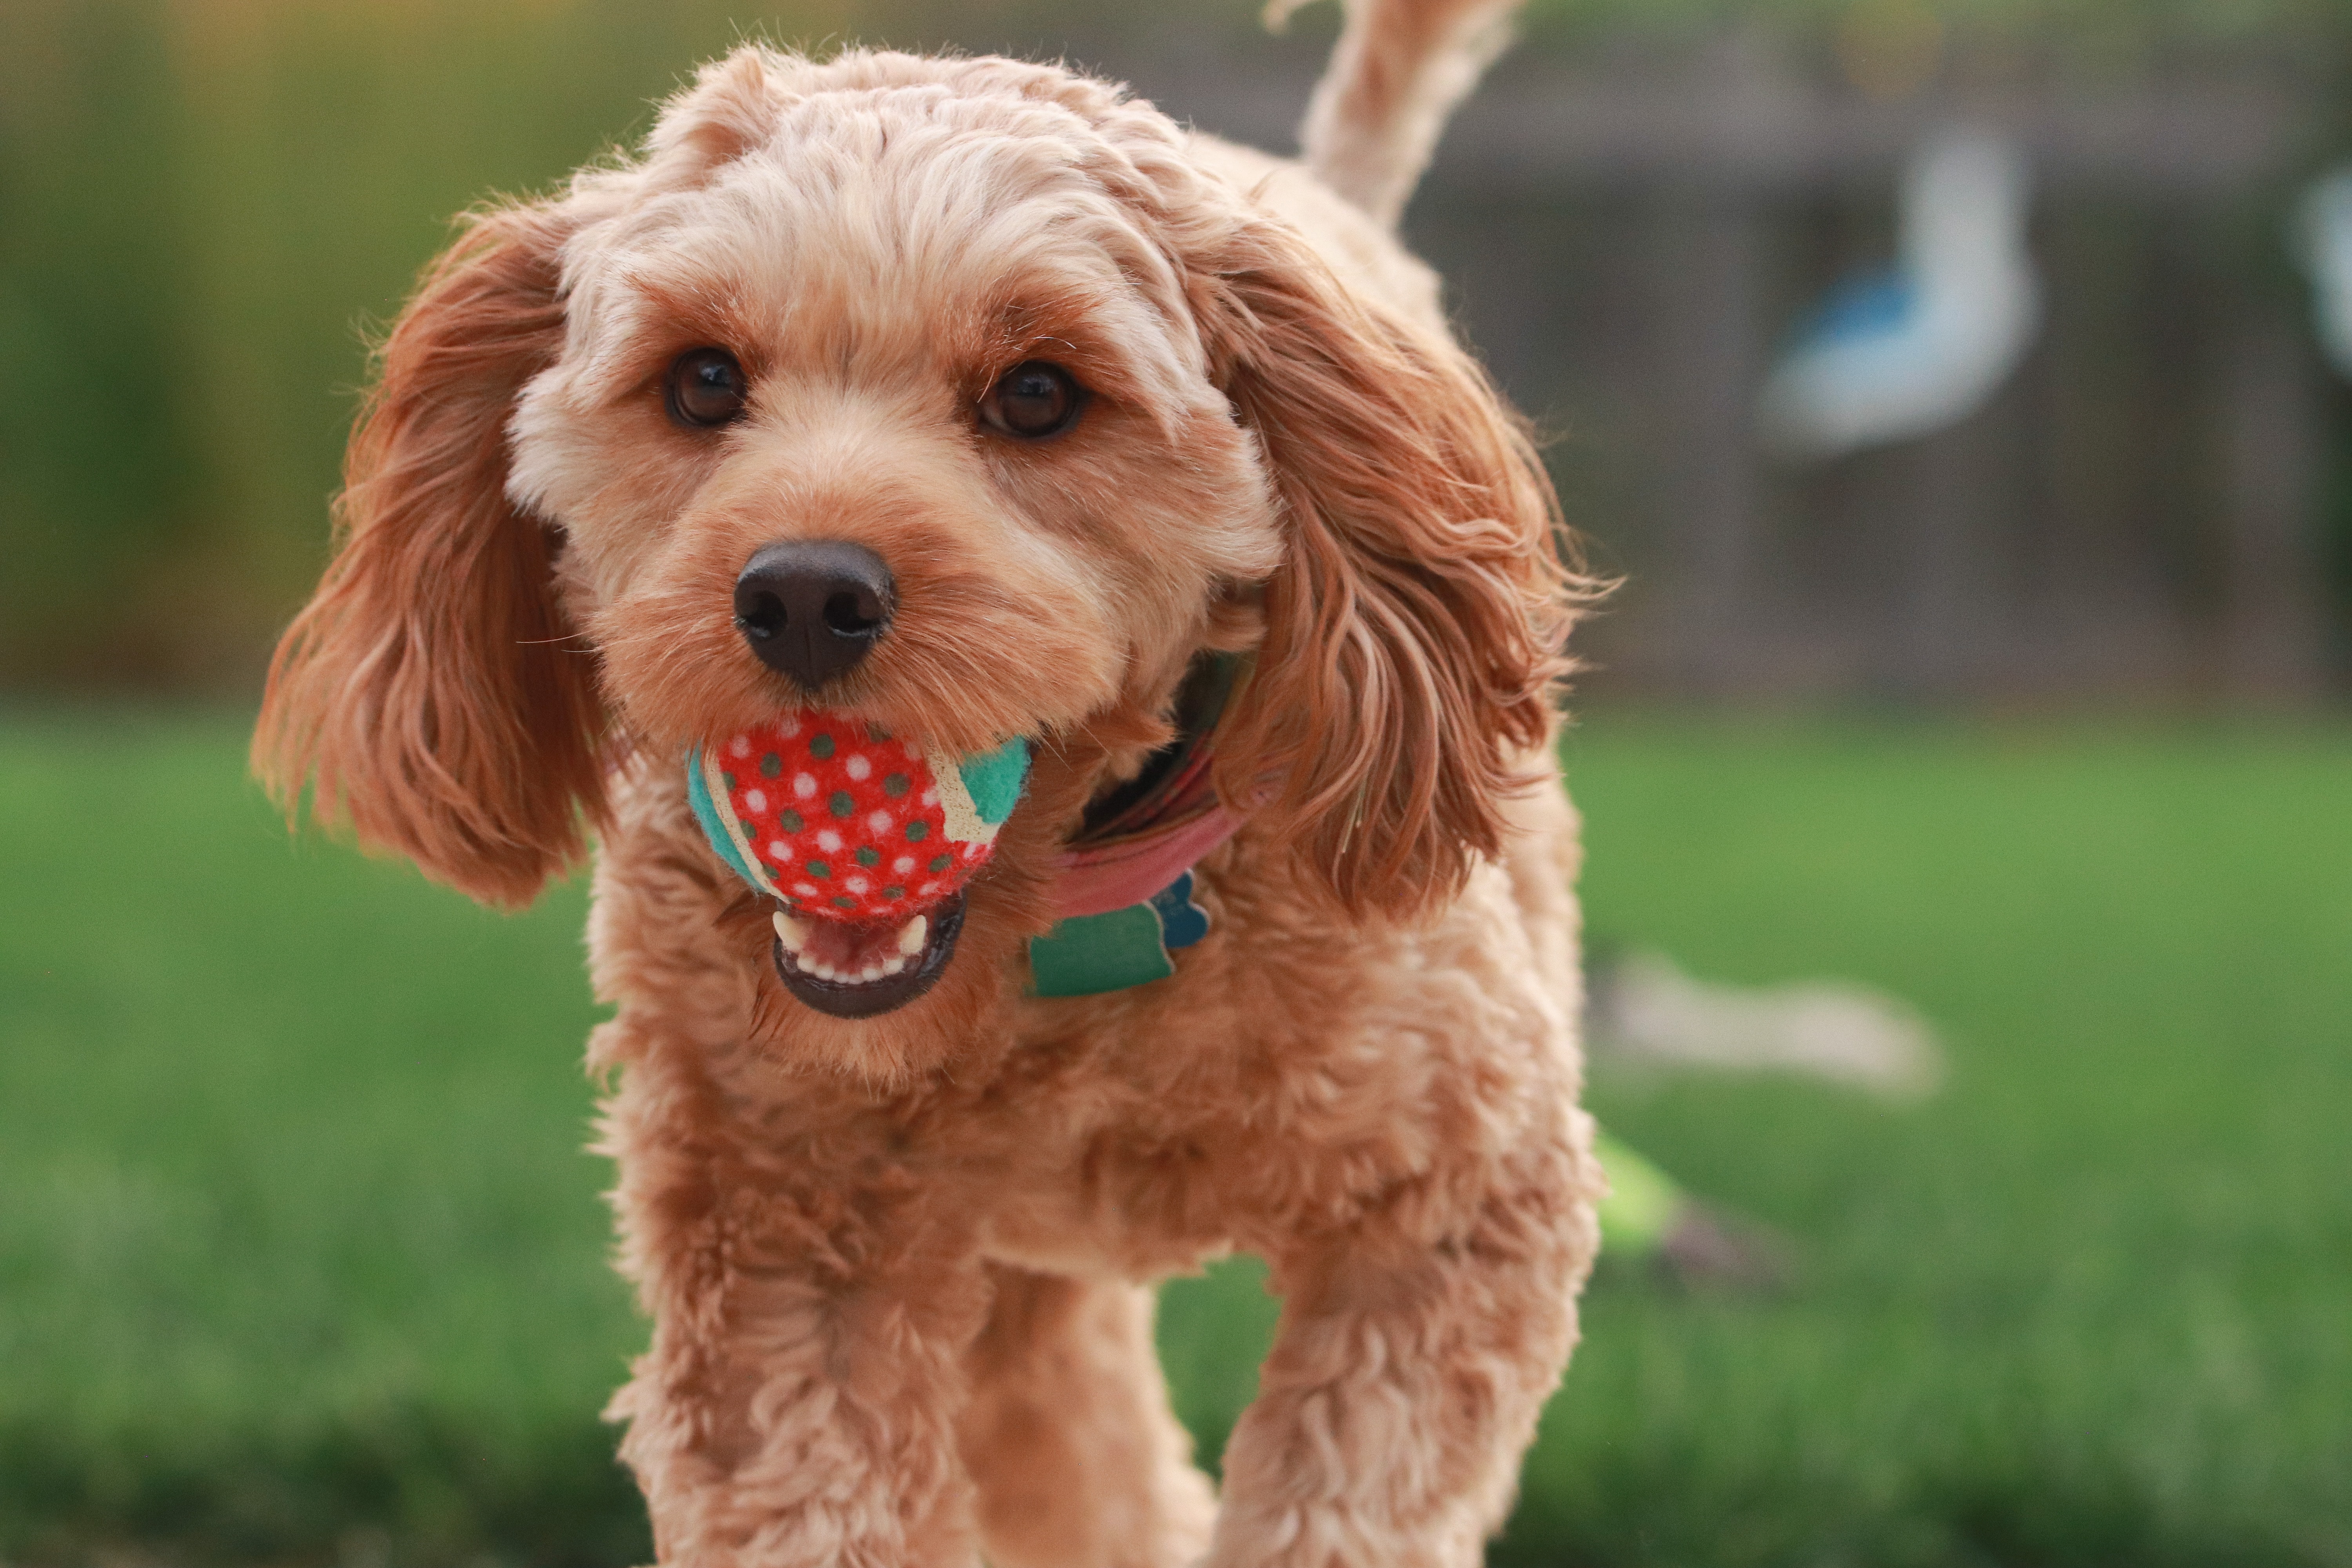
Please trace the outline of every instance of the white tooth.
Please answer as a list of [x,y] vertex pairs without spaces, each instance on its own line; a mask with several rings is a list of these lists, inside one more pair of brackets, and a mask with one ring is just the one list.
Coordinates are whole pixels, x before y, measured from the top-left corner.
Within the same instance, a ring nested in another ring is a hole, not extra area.
[[830,981],[837,978],[835,971],[827,964],[820,961],[806,964],[807,972],[818,978]]
[[919,914],[900,929],[896,940],[896,948],[900,954],[911,957],[921,951],[928,938],[928,916]]
[[881,973],[886,976],[898,974],[905,969],[908,960],[903,957],[893,957],[882,965]]
[[784,910],[779,910],[772,915],[772,923],[779,939],[789,952],[797,954],[805,950],[810,935],[808,925]]
[[882,977],[885,969],[879,964],[870,964],[861,972],[858,978],[861,983],[870,984]]

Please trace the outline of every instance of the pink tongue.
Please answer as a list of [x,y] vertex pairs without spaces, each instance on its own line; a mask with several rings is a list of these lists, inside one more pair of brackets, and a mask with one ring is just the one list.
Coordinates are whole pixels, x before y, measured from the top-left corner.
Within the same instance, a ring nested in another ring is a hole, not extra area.
[[804,950],[799,956],[804,967],[820,964],[837,972],[854,975],[900,955],[896,943],[904,921],[875,924],[859,924],[823,920],[808,921],[809,934]]

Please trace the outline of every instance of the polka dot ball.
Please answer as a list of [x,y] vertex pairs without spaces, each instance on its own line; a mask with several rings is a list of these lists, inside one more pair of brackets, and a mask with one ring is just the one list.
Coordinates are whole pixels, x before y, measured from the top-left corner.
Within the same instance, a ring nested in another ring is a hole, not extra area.
[[697,750],[688,760],[689,797],[714,848],[753,887],[807,914],[858,922],[907,919],[949,897],[989,860],[997,831],[1025,783],[1028,749],[1021,740],[935,771],[922,748],[866,722],[819,711],[802,711]]

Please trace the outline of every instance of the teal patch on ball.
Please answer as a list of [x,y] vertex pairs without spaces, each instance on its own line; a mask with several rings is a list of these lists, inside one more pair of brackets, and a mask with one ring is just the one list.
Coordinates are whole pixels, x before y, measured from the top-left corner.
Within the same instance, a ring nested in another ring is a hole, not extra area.
[[961,760],[956,768],[981,821],[992,826],[1000,825],[1008,818],[1023,792],[1029,763],[1029,752],[1025,741],[1016,738],[992,752]]
[[[714,849],[739,876],[757,889],[769,891],[758,872],[745,860],[744,847],[730,833],[699,764],[688,766],[688,801],[697,819]],[[700,756],[698,749],[693,761],[698,764]]]

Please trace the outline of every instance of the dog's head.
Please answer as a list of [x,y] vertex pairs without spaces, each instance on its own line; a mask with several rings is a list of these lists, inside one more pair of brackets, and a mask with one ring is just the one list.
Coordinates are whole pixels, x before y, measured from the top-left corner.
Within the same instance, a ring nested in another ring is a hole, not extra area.
[[[1412,914],[1444,899],[1502,834],[1501,802],[1548,726],[1566,603],[1548,489],[1521,435],[1475,368],[1442,337],[1346,290],[1292,229],[1193,158],[1180,130],[1148,106],[1055,67],[851,51],[824,63],[747,47],[668,105],[641,161],[584,173],[558,198],[478,214],[394,325],[352,447],[337,558],[278,653],[256,752],[264,774],[290,795],[314,777],[319,806],[477,898],[518,906],[582,855],[584,828],[604,822],[612,751],[666,759],[803,705],[840,710],[950,755],[1031,737],[1036,773],[964,918],[963,951],[922,1005],[858,1028],[940,1033],[1016,984],[1019,944],[1048,921],[1055,847],[1089,796],[1166,741],[1171,693],[1202,649],[1255,647],[1256,675],[1217,738],[1220,789],[1271,818],[1303,879],[1345,916]],[[794,616],[825,623],[816,639],[768,635]],[[765,914],[743,910],[741,940],[765,952]],[[935,1058],[909,1039],[866,1060]]]

